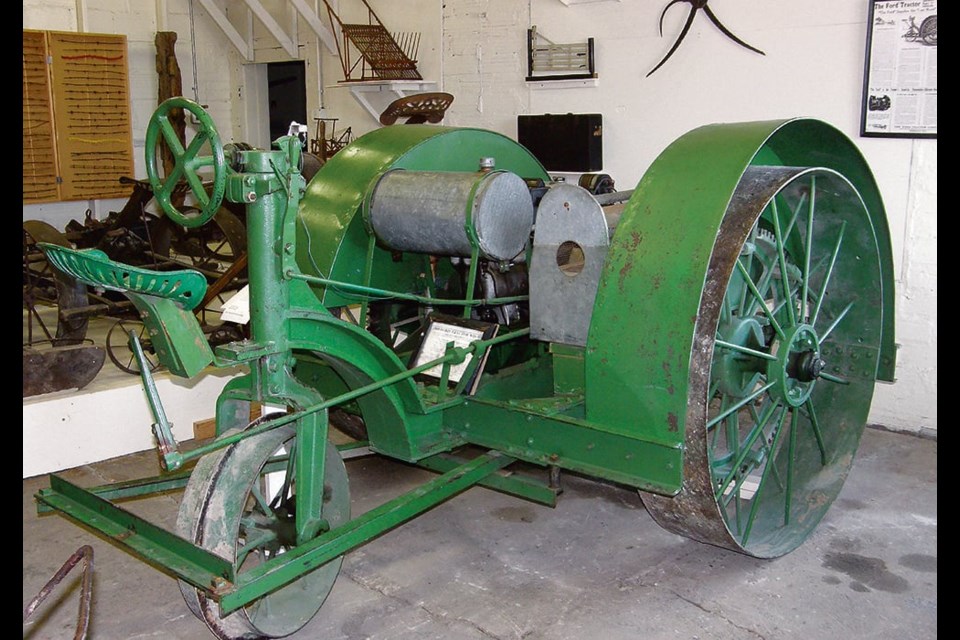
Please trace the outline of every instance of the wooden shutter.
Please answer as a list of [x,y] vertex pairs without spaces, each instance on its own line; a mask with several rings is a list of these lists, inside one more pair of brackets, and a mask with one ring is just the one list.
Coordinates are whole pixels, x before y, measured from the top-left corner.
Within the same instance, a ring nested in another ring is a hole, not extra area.
[[22,157],[23,179],[23,203],[55,201],[59,199],[57,180],[55,140],[47,58],[46,35],[43,31],[23,31],[23,60],[22,75],[23,97],[23,153]]
[[119,184],[120,176],[133,176],[132,135],[128,77],[127,37],[120,35],[24,31],[24,202],[129,197],[130,187]]
[[65,200],[124,197],[129,196],[130,188],[119,184],[119,176],[133,176],[132,140],[128,83],[126,36],[50,32],[49,46],[52,59],[52,80],[54,109],[57,125],[57,146],[61,183],[61,198]]

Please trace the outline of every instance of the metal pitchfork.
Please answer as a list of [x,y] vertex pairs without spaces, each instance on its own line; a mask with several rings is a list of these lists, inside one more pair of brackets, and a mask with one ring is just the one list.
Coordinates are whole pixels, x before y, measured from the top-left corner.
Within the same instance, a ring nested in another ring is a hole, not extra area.
[[83,561],[81,590],[77,624],[73,640],[82,640],[86,637],[88,629],[91,605],[93,564],[93,550],[91,546],[84,545],[71,555],[68,559],[25,608],[23,614],[23,620],[25,624],[35,611],[77,564]]
[[671,0],[661,14],[659,22],[659,29],[661,37],[663,36],[663,19],[670,7],[681,2],[687,2],[692,5],[686,21],[678,38],[665,56],[646,76],[647,78],[660,68],[675,52],[689,31],[698,10],[702,10],[713,24],[726,36],[743,47],[765,56],[764,52],[746,43],[735,35],[721,23],[708,5],[708,0]]

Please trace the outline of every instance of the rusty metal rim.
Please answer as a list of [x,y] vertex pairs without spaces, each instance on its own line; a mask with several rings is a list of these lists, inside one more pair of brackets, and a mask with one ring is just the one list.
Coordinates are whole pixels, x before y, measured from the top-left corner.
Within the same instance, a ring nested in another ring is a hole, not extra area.
[[[856,189],[841,175],[829,169],[786,167],[750,167],[744,172],[723,218],[711,256],[698,314],[691,356],[684,449],[683,490],[674,498],[640,492],[649,513],[664,528],[699,541],[758,557],[775,557],[788,552],[803,542],[815,524],[803,523],[797,536],[770,546],[744,545],[731,530],[714,495],[715,488],[708,448],[707,425],[710,384],[715,342],[720,321],[721,307],[744,244],[772,199],[790,183],[804,175],[823,172],[838,178],[856,194]],[[839,467],[840,487],[852,461],[852,455],[835,463]],[[853,425],[862,432],[863,424]]]

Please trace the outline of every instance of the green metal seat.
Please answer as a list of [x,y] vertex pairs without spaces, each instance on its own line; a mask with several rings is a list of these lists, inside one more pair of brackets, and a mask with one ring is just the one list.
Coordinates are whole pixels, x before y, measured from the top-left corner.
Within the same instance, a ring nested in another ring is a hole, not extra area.
[[171,271],[156,271],[115,262],[107,257],[105,253],[96,249],[76,250],[47,243],[37,243],[53,266],[61,271],[88,285],[121,292],[129,292],[157,297],[171,300],[185,310],[193,310],[203,300],[207,287],[207,280],[201,273],[190,269]]

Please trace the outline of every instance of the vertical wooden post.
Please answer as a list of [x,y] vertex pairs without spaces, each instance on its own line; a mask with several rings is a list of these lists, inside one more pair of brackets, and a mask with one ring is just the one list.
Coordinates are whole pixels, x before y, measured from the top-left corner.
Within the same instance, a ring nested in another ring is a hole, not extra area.
[[[180,68],[176,57],[175,46],[177,38],[176,32],[164,31],[158,31],[155,36],[156,56],[156,68],[158,75],[158,104],[169,98],[182,96],[182,80]],[[170,121],[182,145],[185,145],[185,116],[182,109],[173,109],[170,114]],[[169,175],[174,167],[174,158],[166,143],[161,139],[160,144],[162,160],[165,175]]]

